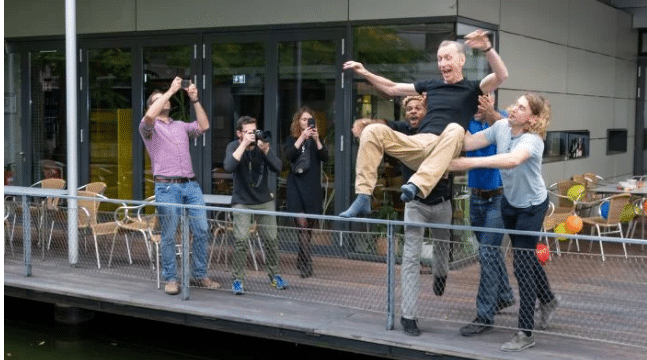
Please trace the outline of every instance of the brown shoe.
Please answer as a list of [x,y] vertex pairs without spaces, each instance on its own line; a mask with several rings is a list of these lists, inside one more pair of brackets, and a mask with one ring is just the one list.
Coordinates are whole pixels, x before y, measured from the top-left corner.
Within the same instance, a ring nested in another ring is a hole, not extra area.
[[164,290],[167,294],[172,295],[177,295],[180,291],[179,287],[179,283],[176,281],[171,281],[166,283]]
[[221,285],[217,282],[214,281],[207,277],[200,279],[198,279],[191,281],[191,285],[196,287],[209,289],[212,290],[220,289]]

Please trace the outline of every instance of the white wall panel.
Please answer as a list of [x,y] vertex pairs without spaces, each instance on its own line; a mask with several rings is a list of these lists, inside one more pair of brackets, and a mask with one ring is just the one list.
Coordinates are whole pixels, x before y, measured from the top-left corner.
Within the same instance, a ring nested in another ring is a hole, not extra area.
[[[421,17],[444,16],[453,16],[457,15],[457,0],[401,0],[397,1],[389,0],[348,0],[348,12],[349,20],[362,20],[385,19],[398,18]],[[325,0],[320,3],[327,3]]]
[[615,59],[612,57],[592,52],[572,48],[568,48],[568,61],[567,84],[566,89],[568,93],[602,96],[613,96],[615,92]]
[[637,62],[616,58],[615,63],[615,89],[614,96],[619,98],[632,99],[636,99],[637,73]]
[[502,32],[500,32],[500,54],[509,71],[509,77],[502,87],[516,89],[530,89],[535,91],[566,92],[567,64],[567,54],[566,47],[548,42]]
[[568,0],[501,0],[501,9],[500,30],[508,32],[545,40],[556,43],[563,44],[567,44],[568,24]]
[[135,16],[136,10],[135,0],[123,0],[115,2],[108,2],[104,0],[77,0],[77,29],[78,33],[97,33],[120,32],[136,31],[136,20]]
[[48,1],[46,6],[39,2],[32,0],[4,0],[4,37],[15,37],[55,35],[65,35],[65,0],[52,0]]
[[611,127],[616,128],[627,128],[629,136],[635,136],[635,111],[636,101],[628,99],[614,99],[614,121]]
[[614,56],[616,50],[617,18],[617,11],[609,6],[595,0],[570,0],[568,11],[569,17],[568,45],[574,47]]
[[340,21],[346,21],[348,17],[348,0],[323,0],[279,1],[251,0],[234,2],[223,0],[196,0],[188,1],[166,0],[137,0],[137,30],[184,29],[188,28],[282,24]]
[[494,24],[499,24],[500,20],[500,12],[501,0],[458,0],[458,15],[468,18]]
[[632,16],[629,14],[622,11],[617,11],[617,25],[616,48],[616,56],[623,59],[634,60],[636,59],[636,52],[638,41],[638,30],[632,27]]

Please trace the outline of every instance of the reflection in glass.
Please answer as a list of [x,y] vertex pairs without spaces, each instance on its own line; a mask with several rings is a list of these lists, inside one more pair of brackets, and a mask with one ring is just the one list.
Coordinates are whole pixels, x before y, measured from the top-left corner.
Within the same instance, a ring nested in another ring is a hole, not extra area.
[[24,172],[21,151],[22,153],[22,132],[20,119],[22,119],[21,106],[21,79],[20,54],[9,53],[5,53],[5,80],[4,84],[5,96],[5,110],[4,145],[4,185],[20,185],[21,176]]
[[264,108],[265,54],[263,43],[212,43],[213,82],[213,113],[211,117],[212,155],[212,193],[230,195],[233,188],[233,183],[231,175],[224,172],[222,168],[227,144],[236,138],[235,131],[235,125],[238,118],[244,115],[252,116],[257,119],[259,128],[264,128],[263,117]]
[[132,160],[133,156],[132,151],[133,136],[132,125],[132,90],[131,86],[132,76],[132,55],[130,49],[112,48],[106,49],[92,49],[88,51],[90,98],[89,130],[90,140],[90,182],[104,182],[107,186],[104,195],[110,198],[128,199],[132,198]]
[[[144,102],[154,90],[166,91],[175,77],[178,76],[184,79],[189,79],[195,82],[191,75],[191,60],[193,56],[192,47],[187,45],[177,45],[173,46],[147,47],[143,49],[144,71]],[[173,120],[189,121],[191,108],[190,100],[184,91],[180,89],[171,99],[171,110],[170,115]],[[153,176],[151,169],[150,158],[145,150],[144,179],[144,198],[154,195],[154,185]],[[194,172],[198,169],[194,164]],[[146,108],[142,110],[145,112]]]
[[[322,179],[322,188],[324,203],[324,213],[332,214],[334,207],[333,201],[334,197],[335,113],[334,114],[335,81],[338,70],[335,65],[336,55],[335,43],[331,41],[314,40],[310,41],[279,42],[279,86],[278,117],[279,127],[278,142],[281,149],[290,133],[290,125],[294,114],[301,106],[307,106],[314,111],[320,138],[329,149],[329,161],[323,164]],[[290,164],[284,161],[284,167],[278,179],[278,198],[277,205],[280,210],[285,206],[286,196],[285,190],[287,174],[290,170]]]
[[32,58],[31,64],[32,114],[31,134],[33,143],[32,184],[44,178],[64,178],[66,159],[66,125],[65,90],[65,53],[61,51],[43,51],[31,54]]

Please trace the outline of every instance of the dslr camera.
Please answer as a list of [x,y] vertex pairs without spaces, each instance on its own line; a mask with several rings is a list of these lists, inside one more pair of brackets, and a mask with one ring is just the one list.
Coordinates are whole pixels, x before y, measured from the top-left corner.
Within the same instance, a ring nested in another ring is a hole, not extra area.
[[265,131],[258,129],[254,131],[254,135],[255,135],[257,141],[260,140],[261,140],[268,143],[271,138],[271,134],[269,131]]

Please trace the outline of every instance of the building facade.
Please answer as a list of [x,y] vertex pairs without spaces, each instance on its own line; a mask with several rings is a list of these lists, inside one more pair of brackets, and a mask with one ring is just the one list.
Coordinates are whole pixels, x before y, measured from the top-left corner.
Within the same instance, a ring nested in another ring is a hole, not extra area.
[[[645,173],[644,97],[635,90],[645,82],[639,77],[638,30],[632,27],[631,15],[594,0],[328,0],[252,0],[235,2],[220,0],[171,1],[167,0],[129,0],[111,1],[77,0],[78,149],[79,183],[106,181],[108,197],[141,199],[152,193],[152,173],[137,127],[145,111],[145,100],[155,88],[164,89],[176,75],[196,82],[211,122],[211,130],[191,145],[193,165],[205,193],[229,193],[231,180],[222,171],[225,145],[235,137],[234,121],[243,114],[258,118],[260,127],[272,132],[272,145],[280,151],[289,133],[289,124],[296,109],[305,104],[315,110],[319,129],[330,150],[331,159],[323,168],[322,190],[326,196],[325,213],[336,214],[345,209],[353,197],[354,163],[357,145],[349,131],[354,119],[361,116],[398,120],[402,115],[398,99],[384,98],[364,81],[340,70],[343,62],[351,58],[362,62],[373,71],[403,83],[439,76],[434,54],[441,40],[458,39],[476,28],[487,28],[511,75],[498,91],[498,105],[504,108],[526,90],[545,94],[553,105],[553,119],[549,129],[544,176],[547,184],[584,172],[594,172],[606,178]],[[65,21],[65,0],[5,0],[5,166],[15,185],[29,185],[47,176],[66,176]],[[489,72],[483,55],[477,52],[469,52],[466,78],[479,79]],[[174,119],[193,119],[187,97],[181,93],[172,100]],[[281,207],[288,166],[273,180]],[[583,146],[583,150],[571,151],[571,145]]]

